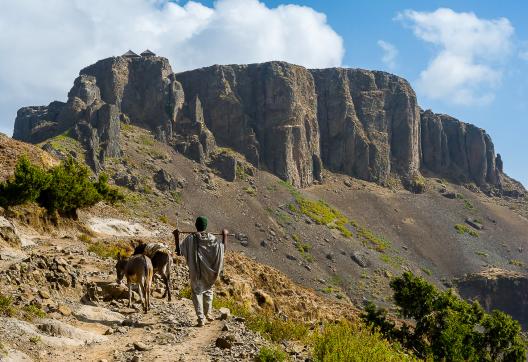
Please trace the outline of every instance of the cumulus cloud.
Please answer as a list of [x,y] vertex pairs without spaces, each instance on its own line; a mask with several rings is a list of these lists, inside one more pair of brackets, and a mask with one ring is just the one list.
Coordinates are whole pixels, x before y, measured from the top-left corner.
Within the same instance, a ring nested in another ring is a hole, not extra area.
[[214,64],[245,63],[282,60],[310,67],[340,66],[344,54],[343,39],[328,25],[325,15],[305,6],[283,5],[272,8],[257,0],[217,0],[211,8],[195,1],[173,3],[167,0],[54,0],[50,1],[32,0],[3,0],[0,20],[0,131],[10,134],[17,109],[24,105],[45,104],[54,99],[63,100],[81,68],[105,57],[119,55],[130,49],[140,52],[148,48],[169,59],[175,72]]
[[466,105],[485,104],[493,100],[494,96],[493,90],[500,83],[502,75],[501,65],[510,54],[512,49],[512,36],[515,30],[507,18],[501,18],[489,20],[477,17],[474,13],[458,12],[445,8],[440,8],[433,12],[420,12],[412,10],[408,10],[398,14],[396,18],[412,29],[416,37],[436,47],[436,53],[426,69],[421,72],[417,85],[418,91],[432,99],[444,100],[451,103]]
[[396,47],[392,44],[388,42],[382,40],[378,40],[377,44],[383,51],[382,62],[391,70],[393,70],[396,66],[396,58],[398,54],[398,51]]

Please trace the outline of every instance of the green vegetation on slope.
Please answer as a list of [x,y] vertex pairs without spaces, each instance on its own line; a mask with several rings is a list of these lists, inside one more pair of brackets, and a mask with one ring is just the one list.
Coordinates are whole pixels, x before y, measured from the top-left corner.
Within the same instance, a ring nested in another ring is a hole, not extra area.
[[398,342],[410,350],[414,350],[420,358],[455,361],[463,360],[474,361],[525,361],[526,344],[521,335],[521,328],[518,322],[505,313],[495,310],[491,314],[486,313],[477,302],[469,303],[454,295],[451,290],[442,293],[422,278],[414,276],[411,272],[406,272],[400,277],[395,278],[389,283],[394,292],[394,300],[401,316],[413,320],[398,326],[387,318],[387,312],[370,304],[366,307],[366,312],[362,317],[366,323],[390,339]]
[[70,157],[59,165],[48,170],[32,164],[27,157],[23,156],[18,160],[13,177],[5,182],[0,183],[0,206],[7,207],[32,202],[36,202],[53,214],[57,212],[63,216],[75,217],[77,209],[93,205],[102,200],[113,202],[120,200],[124,197],[114,188],[109,186],[107,175],[101,174],[96,182],[90,180],[88,168]]
[[312,200],[305,197],[290,183],[281,180],[280,184],[288,189],[296,201],[288,205],[288,208],[291,212],[305,215],[316,223],[321,225],[325,225],[330,228],[339,230],[344,237],[349,238],[353,238],[353,230],[356,230],[356,236],[366,245],[380,252],[384,251],[390,247],[390,242],[384,238],[377,235],[369,229],[348,218],[338,210],[327,203],[323,200]]
[[475,231],[471,229],[471,228],[464,224],[456,224],[454,227],[458,234],[465,235],[463,234],[468,234],[473,237],[477,237],[478,239],[479,235],[478,232]]

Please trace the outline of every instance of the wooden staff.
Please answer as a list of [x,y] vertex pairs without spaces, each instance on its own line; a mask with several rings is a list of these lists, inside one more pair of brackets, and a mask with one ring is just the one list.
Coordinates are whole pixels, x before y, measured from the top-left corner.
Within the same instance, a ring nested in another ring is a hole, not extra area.
[[[193,234],[197,232],[198,231],[181,231],[177,229],[173,230],[173,234],[175,238],[176,250],[176,255],[181,256],[180,244],[180,240],[179,238],[180,234]],[[222,242],[224,245],[224,250],[228,249],[227,248],[227,236],[231,236],[235,237],[237,235],[232,233],[228,233],[227,229],[225,229],[220,233],[211,233],[212,235],[221,236],[222,236]]]

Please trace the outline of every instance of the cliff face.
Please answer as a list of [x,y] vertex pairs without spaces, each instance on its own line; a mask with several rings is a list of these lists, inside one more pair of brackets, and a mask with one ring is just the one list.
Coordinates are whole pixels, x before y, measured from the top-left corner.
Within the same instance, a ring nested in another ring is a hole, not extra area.
[[320,130],[320,140],[323,163],[330,170],[343,173],[363,179],[384,183],[392,171],[405,177],[410,177],[418,172],[420,161],[419,144],[420,116],[415,94],[408,82],[403,79],[387,73],[353,69],[335,69],[312,70],[318,97],[318,118]]
[[478,186],[493,185],[499,185],[502,171],[502,161],[499,161],[499,168],[497,165],[494,147],[490,137],[485,131],[470,124],[465,124],[447,115],[435,114],[430,111],[426,111],[421,113],[422,141],[422,164],[424,168],[436,174],[443,175],[462,182],[474,181]]
[[254,165],[263,167],[282,178],[300,186],[310,185],[314,179],[320,179],[321,165],[319,146],[319,132],[317,118],[316,94],[313,79],[309,71],[302,67],[278,62],[241,66],[215,66],[178,74],[176,78],[182,84],[186,97],[201,99],[204,112],[204,120],[219,144],[231,147],[245,155]]
[[67,103],[53,102],[46,107],[25,107],[18,111],[13,137],[20,140],[37,143],[67,131],[85,145],[88,161],[97,171],[107,158],[121,155],[118,142],[121,124],[130,123],[151,130],[159,140],[169,143],[178,151],[199,162],[207,162],[217,145],[230,147],[245,155],[249,162],[299,186],[307,186],[321,179],[322,168],[382,184],[392,175],[407,180],[419,176],[421,171],[462,182],[473,182],[485,190],[500,189],[506,184],[519,186],[502,174],[502,160],[496,158],[492,141],[485,131],[447,116],[419,110],[414,91],[405,79],[383,72],[337,68],[311,70],[283,62],[243,65],[215,66],[174,74],[167,59],[154,56],[141,57],[115,57],[102,60],[82,70],[69,94]]

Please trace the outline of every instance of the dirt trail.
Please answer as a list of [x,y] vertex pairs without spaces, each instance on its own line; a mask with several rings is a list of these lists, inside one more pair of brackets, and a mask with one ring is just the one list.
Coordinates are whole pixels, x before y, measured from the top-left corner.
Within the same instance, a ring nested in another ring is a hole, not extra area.
[[[260,347],[267,344],[261,337],[246,329],[243,321],[231,319],[225,321],[215,320],[200,328],[195,327],[196,317],[191,300],[178,297],[178,290],[187,286],[187,269],[182,263],[174,262],[173,277],[173,301],[169,302],[161,297],[164,287],[159,283],[154,288],[151,309],[148,314],[143,314],[137,300],[132,308],[128,308],[126,299],[101,297],[97,300],[84,300],[91,285],[103,285],[115,282],[114,260],[101,258],[87,249],[87,243],[79,240],[76,233],[58,235],[43,235],[34,238],[35,243],[22,248],[0,248],[0,281],[2,292],[12,296],[16,305],[25,305],[30,299],[46,310],[49,323],[59,323],[61,327],[42,327],[47,322],[37,318],[29,324],[14,317],[5,319],[0,325],[0,361],[25,358],[35,361],[227,361],[252,360]],[[138,230],[149,230],[144,226],[136,223],[133,228],[116,228],[127,236],[135,237]],[[48,277],[71,280],[71,273],[75,274],[76,284],[55,285]],[[227,337],[231,345],[225,349],[216,348],[216,339]],[[84,342],[81,337],[87,333],[96,337],[100,342]],[[112,219],[111,225],[133,225],[128,222],[116,222]],[[89,318],[83,317],[81,311],[89,309]],[[219,317],[219,311],[214,311],[214,316]]]

